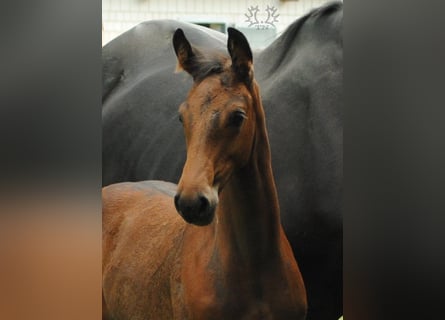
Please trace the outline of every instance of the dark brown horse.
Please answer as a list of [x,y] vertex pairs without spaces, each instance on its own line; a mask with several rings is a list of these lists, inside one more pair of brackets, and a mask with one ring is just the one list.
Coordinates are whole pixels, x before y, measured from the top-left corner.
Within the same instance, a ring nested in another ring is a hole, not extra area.
[[178,186],[167,182],[153,181],[114,184],[103,189],[103,313],[105,319],[305,319],[307,306],[305,287],[291,248],[281,226],[277,193],[272,172],[270,151],[264,113],[257,84],[253,77],[252,53],[245,37],[234,29],[229,29],[228,48],[230,57],[214,55],[209,57],[190,45],[182,30],[178,29],[174,34],[173,41],[179,67],[193,76],[194,84],[185,102],[179,108],[179,116],[184,127],[187,149],[187,159]]

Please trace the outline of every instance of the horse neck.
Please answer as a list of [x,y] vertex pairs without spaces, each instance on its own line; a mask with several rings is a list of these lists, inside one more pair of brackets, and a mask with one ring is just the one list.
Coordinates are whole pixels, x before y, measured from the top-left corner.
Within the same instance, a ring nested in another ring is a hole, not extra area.
[[239,263],[243,261],[255,267],[277,254],[279,245],[280,227],[280,218],[278,198],[272,171],[270,150],[264,115],[258,90],[254,90],[254,100],[256,111],[256,128],[255,139],[250,159],[246,166],[234,172],[231,178],[224,187],[220,194],[220,199],[217,210],[216,234],[218,239],[217,243],[225,248],[218,248],[226,252]]

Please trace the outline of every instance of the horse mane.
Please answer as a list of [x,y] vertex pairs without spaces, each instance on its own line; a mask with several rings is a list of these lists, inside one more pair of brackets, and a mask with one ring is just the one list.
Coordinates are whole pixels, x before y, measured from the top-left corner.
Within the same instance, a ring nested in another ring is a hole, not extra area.
[[343,3],[335,1],[336,2],[330,2],[318,8],[314,9],[291,24],[284,32],[281,37],[286,44],[290,45],[305,23],[311,17],[314,21],[316,23],[321,19],[338,11],[343,8]]
[[[228,56],[219,52],[212,52],[204,54],[202,52],[199,48],[193,46],[193,50],[195,54],[195,59],[194,59],[192,68],[193,70],[193,76],[195,81],[199,82],[211,75],[216,74],[220,74],[224,72],[226,63],[229,58]],[[182,70],[178,64],[177,70]]]
[[[271,49],[276,57],[274,58],[275,64],[271,66],[271,70],[277,69],[279,67],[285,56],[294,44],[297,37],[304,25],[309,22],[310,19],[313,24],[318,24],[326,20],[326,17],[330,16],[343,9],[343,2],[337,1],[333,1],[312,10],[294,22],[267,48],[265,50]],[[341,28],[341,20],[336,19],[332,27],[337,30]],[[280,50],[275,50],[276,45],[280,47]]]

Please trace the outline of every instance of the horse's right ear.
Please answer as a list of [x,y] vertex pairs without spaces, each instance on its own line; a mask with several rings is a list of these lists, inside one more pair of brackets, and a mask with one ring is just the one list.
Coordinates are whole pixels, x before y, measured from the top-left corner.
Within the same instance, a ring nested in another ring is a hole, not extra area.
[[178,64],[177,69],[180,70],[184,70],[193,76],[196,70],[196,56],[189,42],[186,38],[183,30],[179,28],[175,32],[173,36],[173,44],[176,55],[178,60]]

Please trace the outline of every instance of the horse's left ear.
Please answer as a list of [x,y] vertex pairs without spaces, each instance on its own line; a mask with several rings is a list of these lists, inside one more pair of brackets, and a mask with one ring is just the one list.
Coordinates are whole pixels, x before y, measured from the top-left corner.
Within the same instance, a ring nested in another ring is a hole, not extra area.
[[253,79],[253,68],[252,53],[248,42],[244,35],[239,31],[233,28],[229,27],[228,30],[228,42],[227,47],[232,60],[232,69],[237,76],[239,80],[249,85],[250,85]]

